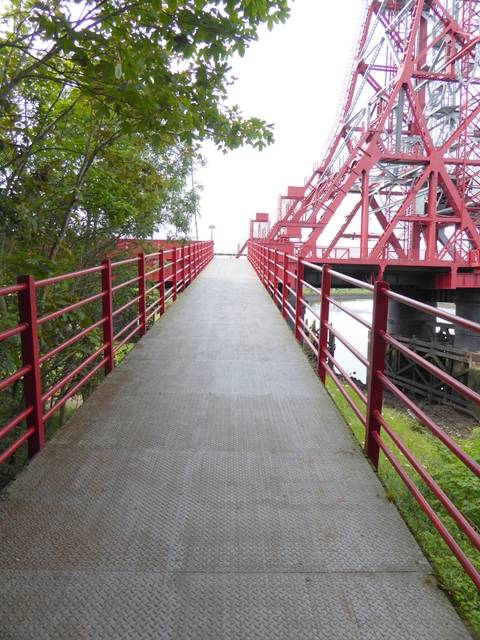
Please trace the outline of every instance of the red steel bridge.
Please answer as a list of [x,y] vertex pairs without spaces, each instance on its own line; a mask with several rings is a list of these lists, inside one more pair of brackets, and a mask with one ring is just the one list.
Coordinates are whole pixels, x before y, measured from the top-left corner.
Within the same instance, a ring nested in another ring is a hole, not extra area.
[[[385,279],[394,284],[420,285],[422,278],[429,277],[431,288],[449,290],[480,287],[480,3],[476,0],[372,0],[364,3],[363,23],[338,127],[325,157],[302,187],[288,187],[286,195],[280,195],[277,214],[272,221],[267,214],[260,214],[251,222],[250,241],[306,259],[316,264],[332,264],[345,274],[353,271],[366,280]],[[416,279],[405,275],[413,273],[422,275]]]
[[[282,253],[252,245],[248,256],[260,279],[246,261],[213,258],[212,242],[195,242],[188,246],[157,251],[38,281],[27,275],[0,291],[8,303],[10,327],[0,330],[0,348],[15,366],[0,379],[0,400],[14,399],[12,416],[0,428],[0,463],[6,464],[27,452],[31,463],[0,494],[0,625],[3,639],[47,638],[194,639],[336,638],[469,640],[470,634],[445,596],[436,588],[431,569],[322,384],[329,376],[363,425],[362,445],[373,466],[391,464],[471,580],[473,589],[480,589],[478,532],[463,512],[399,436],[383,408],[384,388],[398,397],[473,481],[480,477],[480,466],[386,376],[384,366],[385,347],[391,344],[418,363],[423,359],[386,332],[388,305],[392,300],[412,310],[422,310],[480,334],[480,326],[393,292],[384,281],[369,284],[296,257],[294,272]],[[372,323],[360,318],[331,296],[332,277],[373,293]],[[370,353],[365,358],[328,321],[332,304],[341,310],[371,332]],[[334,334],[368,370],[368,389],[362,391],[329,351],[329,336]],[[46,445],[45,431],[67,402],[82,393],[87,398],[66,425]],[[426,370],[478,406],[480,395],[425,359]],[[306,268],[322,274],[319,313],[304,294]],[[306,360],[295,338],[314,353],[318,376]],[[318,335],[302,317],[308,307],[314,314],[320,329]],[[139,342],[119,364],[118,357],[131,340]],[[357,396],[354,401],[339,378],[339,372]],[[91,380],[107,376],[92,394]],[[262,282],[281,311],[281,315],[261,286]],[[422,482],[435,498],[425,499]]]
[[[374,467],[391,464],[469,577],[473,595],[480,587],[478,531],[449,494],[400,437],[383,408],[383,388],[396,394],[473,483],[480,477],[480,465],[384,375],[384,348],[392,344],[410,358],[422,359],[386,332],[388,304],[392,299],[412,310],[420,308],[480,334],[480,325],[438,311],[392,291],[384,281],[370,284],[270,249],[251,247],[250,260],[259,277],[246,260],[213,258],[213,244],[208,242],[138,256],[39,281],[28,275],[0,291],[18,321],[0,332],[0,347],[17,352],[17,367],[0,380],[0,400],[9,392],[17,399],[11,419],[0,428],[1,459],[5,465],[28,446],[29,464],[0,494],[0,636],[10,640],[52,640],[96,638],[184,640],[307,639],[470,640],[470,633],[436,583],[430,567],[321,382],[331,378],[363,426],[362,445]],[[329,289],[333,277],[373,293],[372,323],[343,307]],[[332,304],[348,314],[353,333],[358,321],[371,331],[370,354],[365,358],[327,321]],[[331,332],[344,343],[368,370],[368,390],[360,389],[327,349]],[[322,273],[318,336],[303,319],[303,311],[313,303],[303,295],[305,268]],[[84,390],[88,397],[62,429],[45,445],[44,430],[67,402]],[[480,396],[431,363],[423,361],[427,370],[480,406]],[[295,338],[313,352],[318,376],[307,361]],[[138,337],[138,345],[118,364],[121,347]],[[103,371],[106,377],[92,394],[87,387]],[[339,371],[357,395],[355,402],[338,377]],[[52,349],[41,340],[45,334],[59,338]],[[66,299],[64,282],[73,281],[73,298]],[[45,305],[54,291],[60,292],[57,306]],[[296,273],[288,271],[292,260],[296,261]],[[85,312],[93,320],[84,327]],[[282,316],[294,327],[292,334]]]
[[[390,345],[479,407],[480,395],[413,351],[388,331],[390,306],[441,318],[480,336],[480,324],[439,311],[394,289],[467,292],[478,289],[480,274],[480,2],[470,0],[372,0],[367,3],[356,59],[339,127],[326,157],[303,188],[291,187],[281,199],[276,221],[260,213],[252,223],[248,257],[260,280],[246,261],[213,259],[213,242],[162,250],[39,281],[27,275],[0,291],[16,319],[0,331],[0,345],[14,355],[0,385],[2,394],[22,388],[21,400],[0,431],[0,462],[8,463],[25,449],[31,464],[0,494],[0,635],[11,640],[81,638],[239,639],[273,638],[466,640],[471,636],[446,598],[436,587],[431,569],[321,383],[331,378],[363,428],[362,445],[374,468],[388,463],[397,473],[467,575],[476,593],[480,588],[478,530],[396,432],[382,406],[385,388],[397,397],[474,483],[480,478],[480,465],[434,423],[385,373],[385,349]],[[371,331],[369,355],[361,355],[328,321],[332,304]],[[366,289],[373,294],[372,323],[344,308],[331,292],[331,283]],[[367,390],[361,389],[328,349],[332,334],[348,348],[368,372]],[[46,447],[45,426],[83,389],[88,398]],[[43,303],[68,280],[75,281],[75,295],[56,308]],[[317,376],[297,345],[298,340],[313,353]],[[320,300],[319,312],[303,294],[308,284]],[[304,319],[305,308],[316,315],[318,333]],[[47,352],[42,332],[58,336],[55,345]],[[118,364],[122,349],[138,338],[140,343]],[[103,373],[106,378],[90,396],[87,386]],[[61,357],[73,349],[74,362]],[[83,324],[86,308],[93,321]]]

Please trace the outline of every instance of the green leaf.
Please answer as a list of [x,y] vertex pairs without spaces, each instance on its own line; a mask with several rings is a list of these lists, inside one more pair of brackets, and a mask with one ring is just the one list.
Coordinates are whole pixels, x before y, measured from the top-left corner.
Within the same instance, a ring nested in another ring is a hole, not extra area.
[[133,128],[132,124],[128,121],[124,121],[120,123],[120,128],[123,134],[127,135],[131,135],[133,132]]
[[118,63],[115,67],[115,71],[114,71],[116,79],[121,79],[122,75],[122,67],[121,63]]

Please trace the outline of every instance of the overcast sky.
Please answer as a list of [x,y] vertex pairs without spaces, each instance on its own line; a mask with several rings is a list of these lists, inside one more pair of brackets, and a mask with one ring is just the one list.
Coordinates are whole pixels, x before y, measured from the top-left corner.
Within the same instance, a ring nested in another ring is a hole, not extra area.
[[259,42],[253,43],[243,58],[235,58],[232,72],[239,80],[230,89],[230,103],[239,105],[245,117],[256,116],[275,124],[275,144],[261,152],[247,147],[223,155],[210,144],[205,145],[203,151],[209,163],[194,176],[204,187],[199,224],[199,239],[210,238],[209,224],[215,225],[214,236],[216,252],[233,252],[256,212],[272,213],[276,210],[279,193],[285,193],[287,185],[303,185],[306,177],[310,177],[314,163],[322,159],[338,108],[346,75],[350,69],[353,45],[363,5],[363,0],[295,0],[291,5],[291,17],[285,25],[277,25],[270,33],[266,28],[261,30]]

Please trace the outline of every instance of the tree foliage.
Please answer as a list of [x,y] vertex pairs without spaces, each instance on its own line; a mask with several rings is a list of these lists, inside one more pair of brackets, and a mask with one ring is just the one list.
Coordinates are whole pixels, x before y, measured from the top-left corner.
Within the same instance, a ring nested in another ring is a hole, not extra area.
[[[187,237],[201,187],[191,188],[192,171],[201,160],[199,144],[209,138],[223,151],[248,144],[259,149],[272,142],[272,126],[254,117],[245,119],[238,108],[226,106],[228,86],[235,80],[230,76],[229,59],[235,53],[242,55],[262,22],[270,27],[288,17],[287,0],[5,0],[0,12],[0,286],[14,282],[19,273],[30,273],[38,279],[95,265],[117,248],[116,237],[148,238],[161,227],[175,237]],[[102,317],[100,303],[87,305],[40,327],[41,352],[46,353],[81,328],[88,327]],[[42,386],[45,393],[102,342],[98,329],[42,365]],[[74,285],[67,281],[39,290],[37,300],[40,315],[79,301],[99,290],[94,276]],[[0,379],[20,368],[19,335],[0,342]],[[22,408],[21,382],[0,392],[0,428]],[[0,297],[0,331],[18,322],[14,296]],[[68,386],[55,392],[52,402],[68,392]],[[9,437],[24,428],[20,424]]]
[[210,137],[221,147],[233,148],[246,141],[260,145],[269,140],[271,133],[259,119],[242,120],[237,108],[227,109],[222,105],[228,83],[228,58],[237,51],[242,56],[249,41],[256,39],[258,24],[266,21],[270,26],[288,16],[287,0],[225,0],[212,2],[201,0],[153,0],[134,2],[105,1],[72,3],[63,1],[13,1],[7,15],[8,27],[3,47],[0,99],[4,104],[22,87],[38,81],[54,82],[59,93],[67,87],[92,100],[95,114],[108,118],[115,115],[122,132],[139,131],[150,135],[154,146],[165,136],[179,136],[180,140],[188,143]]
[[115,0],[71,1],[14,0],[3,6],[3,37],[0,47],[0,214],[0,257],[5,265],[15,252],[15,238],[38,239],[39,255],[55,264],[68,250],[67,235],[81,236],[87,249],[94,232],[151,234],[159,224],[170,221],[184,232],[195,203],[186,190],[188,169],[197,156],[195,146],[208,137],[221,149],[226,150],[248,143],[260,149],[273,140],[271,126],[256,118],[244,119],[237,107],[225,107],[229,78],[228,58],[235,53],[242,55],[248,43],[256,38],[259,24],[266,21],[270,27],[288,16],[287,0],[158,0],[123,2]]

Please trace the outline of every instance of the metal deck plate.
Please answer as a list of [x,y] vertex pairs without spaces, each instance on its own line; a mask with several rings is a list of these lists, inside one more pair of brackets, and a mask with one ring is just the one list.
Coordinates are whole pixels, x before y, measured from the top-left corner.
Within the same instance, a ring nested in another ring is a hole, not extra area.
[[403,639],[463,640],[471,637],[430,574],[429,566],[383,489],[345,423],[302,354],[291,333],[246,261],[216,259],[165,315],[1,497],[2,544],[0,550],[0,636],[3,640],[40,639],[185,639],[316,638],[328,640]]

